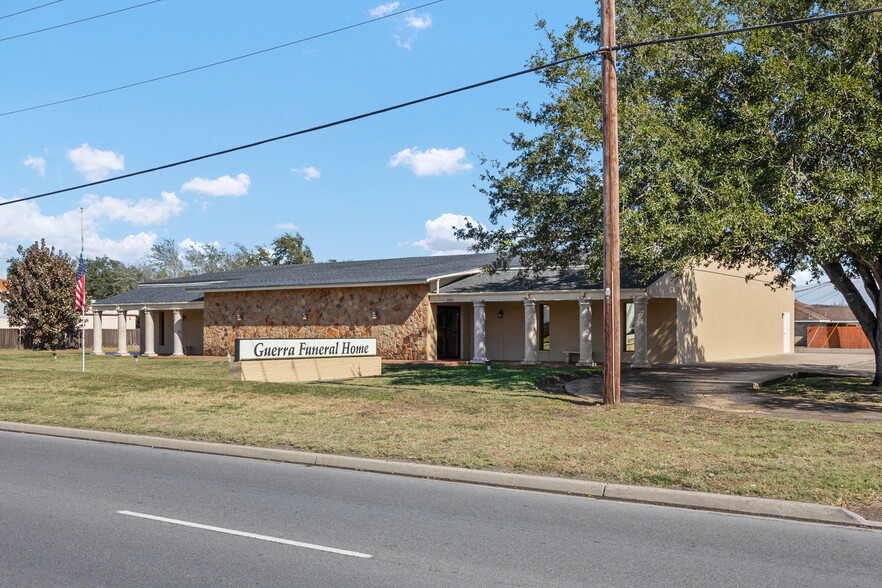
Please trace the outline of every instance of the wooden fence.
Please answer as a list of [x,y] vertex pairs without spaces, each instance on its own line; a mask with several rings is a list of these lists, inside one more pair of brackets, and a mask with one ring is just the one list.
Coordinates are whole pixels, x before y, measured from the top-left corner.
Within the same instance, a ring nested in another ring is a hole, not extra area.
[[[10,328],[1,328],[0,333],[0,349],[31,349],[32,345],[21,333],[20,329]],[[104,348],[117,349],[118,333],[116,329],[102,329],[102,343]],[[137,347],[140,343],[140,329],[128,329],[126,333],[126,346],[131,347]],[[69,337],[65,344],[66,348],[80,348],[81,331]],[[92,350],[94,335],[93,330],[87,329],[85,333],[85,346],[88,351]]]
[[18,349],[22,348],[22,343],[19,329],[11,328],[0,328],[0,349]]
[[871,344],[860,327],[851,325],[835,325],[833,326],[808,326],[806,332],[806,346],[812,348],[847,348],[854,349],[871,348]]

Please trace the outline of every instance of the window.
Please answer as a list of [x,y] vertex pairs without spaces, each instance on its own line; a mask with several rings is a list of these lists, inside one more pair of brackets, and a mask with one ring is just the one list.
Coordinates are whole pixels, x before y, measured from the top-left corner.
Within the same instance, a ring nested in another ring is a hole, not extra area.
[[634,312],[634,304],[630,302],[624,304],[624,326],[623,351],[628,352],[633,352],[635,348]]
[[539,323],[540,345],[540,350],[546,351],[550,350],[550,305],[546,304],[540,304],[538,317]]

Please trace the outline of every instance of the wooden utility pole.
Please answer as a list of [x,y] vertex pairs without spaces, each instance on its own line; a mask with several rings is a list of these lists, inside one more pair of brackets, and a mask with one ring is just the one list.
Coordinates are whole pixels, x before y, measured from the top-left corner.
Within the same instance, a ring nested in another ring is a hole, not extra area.
[[[618,404],[620,400],[621,346],[620,303],[620,280],[619,205],[619,170],[616,59],[615,52],[609,50],[602,52],[603,139],[603,196],[604,218],[604,336],[605,347],[603,404]],[[616,46],[615,25],[615,0],[601,0],[601,23],[602,35],[601,44],[605,49]]]

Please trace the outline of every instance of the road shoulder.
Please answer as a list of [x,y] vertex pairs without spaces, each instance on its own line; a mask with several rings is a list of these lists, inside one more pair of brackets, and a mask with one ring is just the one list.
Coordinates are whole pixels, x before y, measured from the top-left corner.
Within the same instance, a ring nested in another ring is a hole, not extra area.
[[632,486],[566,478],[550,477],[470,469],[277,449],[194,441],[92,430],[8,422],[0,421],[0,430],[5,431],[200,453],[369,472],[529,490],[568,494],[604,499],[655,504],[669,506],[851,526],[882,529],[882,522],[870,521],[856,513],[840,507],[753,497],[748,497],[639,486]]

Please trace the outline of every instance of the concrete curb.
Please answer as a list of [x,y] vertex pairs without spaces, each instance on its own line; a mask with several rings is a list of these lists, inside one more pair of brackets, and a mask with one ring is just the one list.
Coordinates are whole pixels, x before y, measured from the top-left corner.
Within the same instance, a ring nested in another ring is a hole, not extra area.
[[873,522],[843,508],[816,504],[649,487],[624,485],[581,480],[468,469],[462,468],[286,450],[185,440],[110,432],[0,421],[0,431],[24,433],[234,457],[265,460],[303,465],[344,469],[536,491],[540,491],[633,502],[842,525],[882,529],[882,523]]

